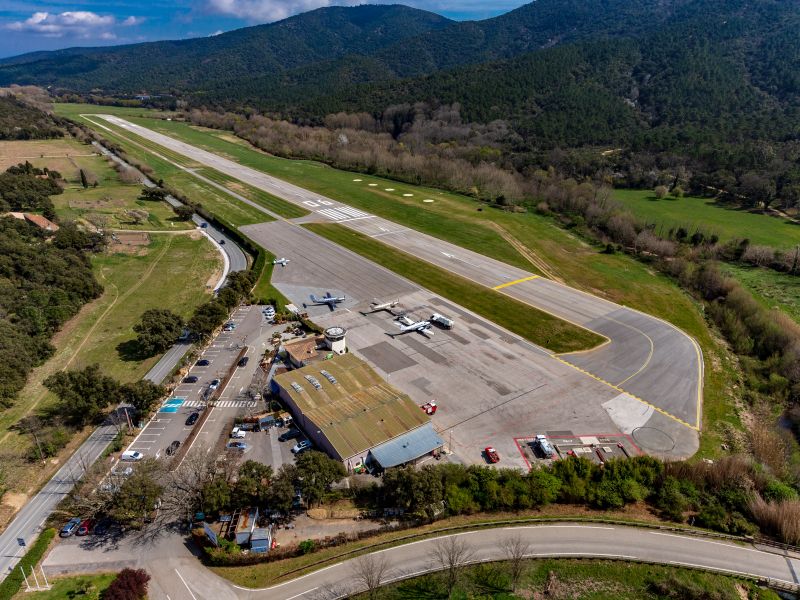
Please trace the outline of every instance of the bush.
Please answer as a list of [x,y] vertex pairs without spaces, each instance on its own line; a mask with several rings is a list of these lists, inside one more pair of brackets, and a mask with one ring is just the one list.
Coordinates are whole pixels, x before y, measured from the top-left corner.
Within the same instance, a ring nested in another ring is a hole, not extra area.
[[142,569],[132,569],[126,568],[121,571],[117,577],[105,591],[102,596],[103,600],[140,600],[146,597],[150,576]]
[[313,552],[316,548],[316,544],[314,540],[308,539],[300,542],[299,547],[301,554],[305,555]]

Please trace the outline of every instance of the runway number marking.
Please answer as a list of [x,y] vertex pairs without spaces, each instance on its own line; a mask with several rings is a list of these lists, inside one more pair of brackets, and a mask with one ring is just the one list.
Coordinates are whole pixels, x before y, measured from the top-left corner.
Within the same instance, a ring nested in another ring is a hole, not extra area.
[[310,207],[318,207],[319,205],[318,203],[311,201],[307,200],[302,203]]

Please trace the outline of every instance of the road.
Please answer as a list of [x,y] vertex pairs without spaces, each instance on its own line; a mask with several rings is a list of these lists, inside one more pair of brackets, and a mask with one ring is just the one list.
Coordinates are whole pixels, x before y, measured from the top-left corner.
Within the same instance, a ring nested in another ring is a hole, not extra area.
[[[107,121],[191,159],[312,211],[315,218],[337,223],[360,232],[436,265],[605,336],[609,342],[587,352],[552,356],[557,360],[615,390],[620,398],[607,407],[620,430],[637,433],[643,446],[674,451],[676,440],[659,429],[643,426],[643,417],[630,418],[642,406],[651,414],[657,413],[688,430],[685,457],[693,454],[698,447],[702,408],[703,360],[699,346],[691,337],[665,321],[484,256],[357,209],[240,164],[221,156],[115,116],[96,115]],[[365,185],[370,185],[368,175],[358,179]]]
[[[786,556],[754,546],[651,529],[599,524],[554,523],[540,525],[518,526],[461,533],[452,535],[467,546],[473,562],[503,559],[503,541],[518,536],[529,545],[528,556],[532,558],[560,557],[564,558],[587,557],[648,561],[668,565],[698,567],[724,573],[749,575],[797,586],[800,561],[798,556]],[[152,575],[149,597],[155,600],[197,600],[203,598],[253,600],[331,599],[344,597],[358,590],[354,577],[354,560],[334,562],[314,572],[277,585],[258,589],[247,589],[236,586],[205,569],[184,545],[181,535],[170,534],[156,540],[144,541],[125,539],[108,546],[92,545],[86,542],[58,546],[45,563],[46,572],[53,574],[67,572],[88,572],[125,566],[145,567]],[[433,567],[431,555],[443,538],[433,538],[377,551],[390,565],[385,581],[424,573]]]

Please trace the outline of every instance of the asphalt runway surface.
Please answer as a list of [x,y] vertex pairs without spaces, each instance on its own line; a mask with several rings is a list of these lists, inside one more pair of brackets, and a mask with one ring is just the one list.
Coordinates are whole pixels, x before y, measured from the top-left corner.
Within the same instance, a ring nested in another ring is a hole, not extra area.
[[[607,337],[609,342],[591,351],[565,355],[557,358],[663,416],[695,432],[694,439],[701,426],[703,364],[700,349],[694,340],[675,327],[659,319],[613,303],[500,262],[362,211],[293,185],[220,156],[114,116],[98,115],[112,123],[208,166],[311,210],[319,218],[344,225],[425,260],[490,287],[502,286],[499,291],[567,320],[591,329]],[[618,402],[613,413],[624,417],[617,425],[632,432],[648,425],[645,421],[627,418],[623,405]],[[686,456],[696,451],[697,441],[687,448]],[[289,252],[278,249],[277,253],[283,255]]]

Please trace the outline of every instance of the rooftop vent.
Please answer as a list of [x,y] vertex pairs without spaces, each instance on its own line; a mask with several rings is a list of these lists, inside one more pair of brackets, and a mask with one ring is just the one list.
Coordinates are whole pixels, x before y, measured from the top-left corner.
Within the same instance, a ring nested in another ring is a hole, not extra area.
[[291,386],[295,391],[299,393],[303,392],[303,388],[297,383],[292,381]]
[[311,383],[314,388],[318,390],[321,389],[321,385],[319,381],[314,377],[310,375],[305,375],[304,378]]

